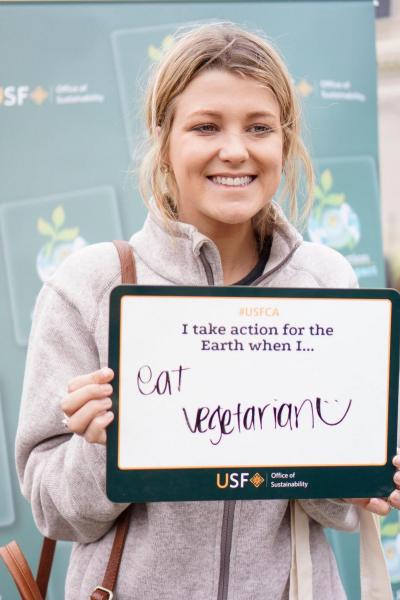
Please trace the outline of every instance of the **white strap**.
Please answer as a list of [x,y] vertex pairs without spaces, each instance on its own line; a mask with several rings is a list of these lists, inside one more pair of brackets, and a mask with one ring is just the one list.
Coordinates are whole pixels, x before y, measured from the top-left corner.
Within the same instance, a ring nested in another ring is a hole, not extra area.
[[290,503],[291,523],[291,542],[292,554],[290,578],[289,600],[312,600],[313,596],[312,591],[312,565],[310,549],[309,532],[309,520],[307,515],[297,501],[291,499]]
[[361,584],[361,596],[362,600],[392,600],[393,596],[380,537],[380,521],[378,516],[374,514],[361,509],[360,511],[360,562]]
[[[380,522],[378,516],[360,508],[360,565],[361,587],[361,600],[392,600],[393,596],[380,537]],[[291,546],[292,550],[290,580],[289,600],[312,600],[312,565],[310,549],[308,517],[296,500],[290,500],[291,528]]]

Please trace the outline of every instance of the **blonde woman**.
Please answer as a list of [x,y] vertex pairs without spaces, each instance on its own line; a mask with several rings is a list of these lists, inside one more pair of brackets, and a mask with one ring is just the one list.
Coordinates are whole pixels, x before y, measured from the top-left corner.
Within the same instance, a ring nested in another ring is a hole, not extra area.
[[[283,287],[357,287],[356,278],[346,259],[331,249],[305,242],[273,199],[284,175],[283,197],[288,201],[292,216],[296,218],[299,175],[304,172],[311,197],[312,167],[300,137],[299,111],[290,77],[279,55],[265,40],[228,22],[201,26],[179,37],[157,68],[149,84],[146,111],[150,147],[142,167],[142,191],[149,204],[149,214],[142,230],[131,237],[139,284],[196,285],[243,285]],[[99,243],[70,256],[42,290],[37,302],[28,353],[16,452],[22,492],[31,503],[36,524],[44,535],[74,542],[65,589],[66,600],[88,599],[93,589],[102,580],[114,535],[116,518],[128,505],[109,502],[105,490],[106,429],[112,420],[111,399],[113,373],[107,366],[108,301],[110,290],[120,283],[120,264],[112,243]],[[134,505],[116,590],[117,600],[285,600],[289,596],[291,545],[288,501],[265,501],[154,503]],[[352,531],[358,524],[358,510],[354,505],[334,500],[305,500],[300,503],[309,517],[314,600],[339,600],[345,598],[333,555],[324,537],[323,526]],[[385,515],[391,507],[384,499],[357,501],[366,508]],[[399,491],[394,491],[390,499],[393,506],[400,507]],[[62,423],[63,411],[69,417],[67,430]]]

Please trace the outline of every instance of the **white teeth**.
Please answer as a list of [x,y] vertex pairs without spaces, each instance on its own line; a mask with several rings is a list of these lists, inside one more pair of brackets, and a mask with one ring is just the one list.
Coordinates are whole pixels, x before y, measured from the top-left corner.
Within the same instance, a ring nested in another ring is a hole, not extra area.
[[254,178],[250,176],[240,177],[231,178],[233,177],[223,177],[217,176],[211,178],[214,184],[220,184],[228,186],[242,186],[247,185],[251,183],[253,179]]

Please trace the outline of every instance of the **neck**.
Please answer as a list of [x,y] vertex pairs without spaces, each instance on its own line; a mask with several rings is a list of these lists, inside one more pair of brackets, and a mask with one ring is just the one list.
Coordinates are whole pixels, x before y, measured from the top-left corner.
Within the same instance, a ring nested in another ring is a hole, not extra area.
[[225,285],[229,285],[234,283],[246,276],[257,263],[259,256],[255,234],[251,223],[244,223],[246,224],[220,226],[213,231],[203,232],[208,237],[216,244],[220,254]]

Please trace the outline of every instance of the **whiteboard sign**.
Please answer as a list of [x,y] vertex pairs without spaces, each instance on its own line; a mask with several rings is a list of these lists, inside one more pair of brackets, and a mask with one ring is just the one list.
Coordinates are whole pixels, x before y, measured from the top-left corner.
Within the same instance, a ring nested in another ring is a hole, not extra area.
[[109,497],[117,501],[174,500],[226,498],[347,497],[384,495],[393,489],[391,459],[396,449],[398,346],[396,323],[399,311],[399,295],[393,291],[337,290],[294,290],[250,288],[192,288],[133,286],[120,286],[112,292],[110,311],[110,365],[116,372],[113,401],[116,418],[109,430],[107,483]]

